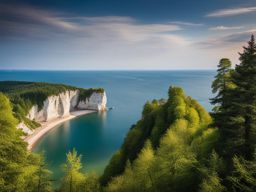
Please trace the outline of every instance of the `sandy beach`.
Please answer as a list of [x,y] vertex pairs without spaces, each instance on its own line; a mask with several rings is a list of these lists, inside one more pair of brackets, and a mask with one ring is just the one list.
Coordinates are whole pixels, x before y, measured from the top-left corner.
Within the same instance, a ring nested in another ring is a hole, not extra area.
[[93,110],[79,110],[81,111],[77,111],[71,112],[72,113],[68,116],[64,117],[52,120],[53,121],[43,122],[41,123],[41,127],[37,128],[31,135],[27,136],[24,140],[25,141],[28,143],[28,150],[32,150],[33,148],[33,147],[38,140],[50,130],[52,129],[56,126],[66,121],[82,115],[85,115],[90,113],[97,112]]

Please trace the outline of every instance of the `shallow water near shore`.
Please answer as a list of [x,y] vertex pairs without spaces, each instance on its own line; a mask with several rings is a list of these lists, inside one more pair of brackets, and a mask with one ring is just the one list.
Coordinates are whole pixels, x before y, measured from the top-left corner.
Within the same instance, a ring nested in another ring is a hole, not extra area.
[[113,154],[121,145],[126,134],[131,126],[137,122],[140,118],[143,105],[147,100],[167,98],[168,89],[169,85],[180,86],[185,90],[186,94],[196,99],[210,112],[211,106],[208,99],[212,97],[211,90],[211,83],[215,74],[215,71],[0,71],[0,80],[12,80],[35,81],[55,83],[61,83],[85,88],[94,87],[104,87],[107,93],[108,103],[108,107],[114,107],[114,109],[103,113],[94,113],[72,119],[57,126],[46,134],[34,147],[33,151],[38,152],[44,151],[49,168],[54,172],[54,178],[58,179],[61,175],[60,165],[65,162],[65,154],[74,148],[82,155],[82,160],[84,164],[84,170],[88,172],[94,172],[101,174]]

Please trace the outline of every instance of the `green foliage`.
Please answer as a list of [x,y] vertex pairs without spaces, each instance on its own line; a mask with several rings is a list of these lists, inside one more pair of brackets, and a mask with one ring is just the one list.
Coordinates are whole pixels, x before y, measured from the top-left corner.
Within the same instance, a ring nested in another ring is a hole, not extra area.
[[[106,169],[103,176],[107,176],[108,184],[106,190],[109,191],[164,191],[172,192],[192,191],[206,191],[206,183],[210,183],[212,187],[217,187],[222,190],[220,182],[221,180],[218,176],[217,171],[209,173],[206,178],[204,171],[208,165],[208,160],[216,144],[219,135],[217,129],[209,128],[211,121],[211,117],[196,101],[185,95],[182,89],[174,87],[170,87],[169,92],[169,98],[167,102],[160,104],[160,101],[156,106],[156,102],[152,103],[147,102],[144,108],[142,118],[129,132],[121,148],[123,152],[119,154],[119,158],[117,158],[122,160],[123,172],[120,173],[120,166],[118,172],[115,172],[116,167],[111,160],[107,168],[111,167],[111,169]],[[153,148],[150,144],[154,143]]]
[[26,148],[27,144],[19,137],[22,135],[20,130],[16,129],[18,121],[13,117],[11,105],[8,99],[4,94],[0,93],[0,171],[0,191],[3,192],[17,191],[18,192],[46,191],[51,191],[51,187],[49,181],[49,171],[45,167],[42,157],[29,153]]
[[66,156],[66,162],[62,167],[65,174],[64,178],[62,179],[62,183],[61,190],[63,191],[74,192],[78,191],[83,187],[84,175],[80,172],[82,168],[81,159],[81,155],[78,155],[76,150],[74,148],[73,151],[68,153]]
[[150,141],[147,141],[145,145],[138,156],[138,157],[135,161],[133,167],[129,161],[127,162],[125,170],[123,175],[114,178],[112,182],[108,185],[106,190],[112,192],[123,191],[150,191],[154,185],[153,174],[150,169],[149,169],[154,158],[154,152],[151,145]]
[[40,111],[43,106],[44,101],[50,96],[55,95],[59,95],[59,94],[68,90],[79,90],[80,92],[79,96],[79,100],[84,100],[89,97],[90,97],[93,92],[104,93],[104,88],[90,89],[86,89],[78,88],[61,84],[53,84],[37,82],[33,82],[11,81],[0,81],[0,91],[6,94],[10,99],[13,106],[14,115],[18,120],[19,122],[23,121],[28,127],[33,129],[38,127],[41,125],[34,121],[27,118],[26,116],[33,105],[37,105]]
[[90,97],[92,94],[96,92],[97,93],[104,93],[104,89],[102,88],[98,88],[82,89],[80,87],[79,92],[80,90],[79,99],[77,100],[82,101],[83,101]]
[[122,151],[123,150],[118,150],[112,157],[109,163],[106,167],[103,175],[101,176],[100,180],[101,184],[105,184],[106,185],[110,178],[111,178],[115,175],[118,175],[122,173],[123,171],[123,165],[125,161],[124,155]]
[[62,180],[61,185],[61,191],[66,192],[97,192],[101,191],[101,189],[97,175],[93,174],[85,174],[81,172],[82,167],[81,160],[82,156],[77,154],[77,152],[74,148],[72,151],[67,153],[66,156],[66,163],[62,165],[62,168],[65,174]]
[[[240,55],[241,64],[237,65],[228,80],[229,83],[230,81],[235,85],[232,89],[225,87],[223,83],[214,85],[218,88],[212,90],[218,92],[218,98],[215,98],[213,103],[218,103],[220,106],[218,111],[213,114],[214,120],[214,124],[220,129],[220,139],[218,152],[224,157],[227,163],[227,172],[231,170],[232,159],[235,155],[242,156],[248,160],[252,159],[255,152],[256,140],[256,83],[256,46],[253,35],[246,48],[244,46],[244,51]],[[226,74],[219,71],[218,77]],[[220,81],[217,77],[215,81]]]
[[48,170],[46,164],[44,160],[44,156],[43,154],[39,155],[35,155],[31,154],[29,157],[29,165],[25,167],[24,168],[24,173],[19,176],[18,181],[19,185],[17,188],[21,190],[23,186],[27,186],[26,187],[24,191],[28,191],[35,192],[33,191],[42,192],[49,192],[53,191],[52,188],[51,171]]
[[216,152],[213,152],[208,163],[207,162],[207,167],[200,168],[204,178],[200,186],[200,192],[219,192],[226,191],[226,188],[222,185],[221,181],[222,182],[218,174],[218,172],[220,172],[222,161],[219,157]]
[[233,86],[232,85],[231,77],[232,71],[231,67],[232,65],[230,60],[226,58],[222,58],[219,63],[217,71],[218,72],[216,76],[215,75],[215,79],[212,84],[212,92],[214,93],[218,93],[218,95],[213,99],[213,103],[214,103],[219,100],[218,99],[218,98],[224,96],[227,89],[228,89]]
[[224,164],[224,168],[221,172],[223,183],[226,187],[228,191],[255,191],[255,165],[256,133],[256,52],[256,45],[253,34],[248,44],[244,49],[242,54],[240,52],[240,64],[236,66],[234,70],[231,70],[230,65],[231,67],[230,61],[226,59],[221,61],[219,66],[218,73],[212,87],[214,93],[218,93],[216,97],[212,99],[212,104],[217,104],[217,108],[215,108],[213,113],[214,123],[219,128],[219,139],[217,149],[217,151],[223,159]]
[[83,190],[83,192],[97,192],[101,191],[101,187],[100,185],[98,176],[95,174],[91,173],[89,174],[85,174],[85,178],[84,185],[85,186]]
[[[40,109],[43,105],[43,102],[48,98],[46,97],[53,95],[57,95],[68,90],[74,90],[78,89],[74,87],[61,84],[53,84],[37,82],[33,82],[5,81],[1,81],[0,84],[0,91],[7,94],[10,98],[12,102],[13,101],[19,103],[21,102],[16,100],[22,99],[25,102],[20,105],[24,108],[24,103],[28,105],[38,105]],[[29,103],[26,102],[31,102]]]
[[230,177],[228,178],[231,183],[233,192],[234,191],[252,192],[256,191],[256,162],[255,157],[252,161],[248,161],[241,157],[235,156],[234,155],[233,162],[234,169]]

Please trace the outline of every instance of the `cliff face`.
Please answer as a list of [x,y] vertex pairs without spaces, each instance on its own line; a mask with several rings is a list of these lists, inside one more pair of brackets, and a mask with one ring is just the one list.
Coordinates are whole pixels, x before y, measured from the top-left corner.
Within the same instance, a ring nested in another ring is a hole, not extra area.
[[56,96],[51,96],[47,98],[44,102],[43,107],[40,111],[37,105],[33,106],[30,110],[28,114],[28,118],[35,121],[40,122],[52,120],[61,117],[67,116],[69,115],[71,111],[80,110],[84,110],[88,109],[92,110],[101,111],[106,110],[106,96],[105,92],[103,93],[98,93],[94,92],[91,96],[84,101],[79,101],[79,92],[78,90],[76,91],[67,91],[60,94]]
[[95,92],[88,98],[85,99],[87,100],[82,100],[78,102],[77,108],[80,109],[90,109],[95,110],[102,111],[106,110],[106,106],[107,100],[106,94],[105,92],[101,93],[97,93]]
[[[79,90],[71,91],[71,90],[62,93],[58,95],[50,96],[44,101],[43,106],[40,110],[37,105],[32,106],[27,116],[30,120],[34,120],[37,122],[45,122],[70,115],[70,112],[78,110],[84,110],[88,109],[89,110],[102,111],[106,110],[107,97],[105,92],[101,93],[97,92],[93,92],[90,96],[84,100],[79,100]],[[31,131],[23,122],[18,125],[18,128],[22,129],[25,133],[30,134],[31,134]]]

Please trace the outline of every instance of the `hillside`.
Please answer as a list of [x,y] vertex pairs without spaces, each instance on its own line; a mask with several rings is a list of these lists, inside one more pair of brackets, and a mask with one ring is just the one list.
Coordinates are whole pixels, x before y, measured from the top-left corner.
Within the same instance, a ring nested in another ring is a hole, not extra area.
[[181,88],[174,87],[170,87],[169,92],[169,98],[165,103],[163,100],[157,101],[147,102],[144,107],[141,120],[130,129],[121,148],[112,158],[101,179],[102,184],[107,186],[107,191],[155,191],[154,189],[161,191],[186,191],[189,187],[191,191],[198,191],[199,187],[203,181],[203,171],[208,165],[209,157],[215,155],[213,149],[218,137],[218,129],[210,128],[211,118],[210,116],[201,105],[190,97],[186,96]]

